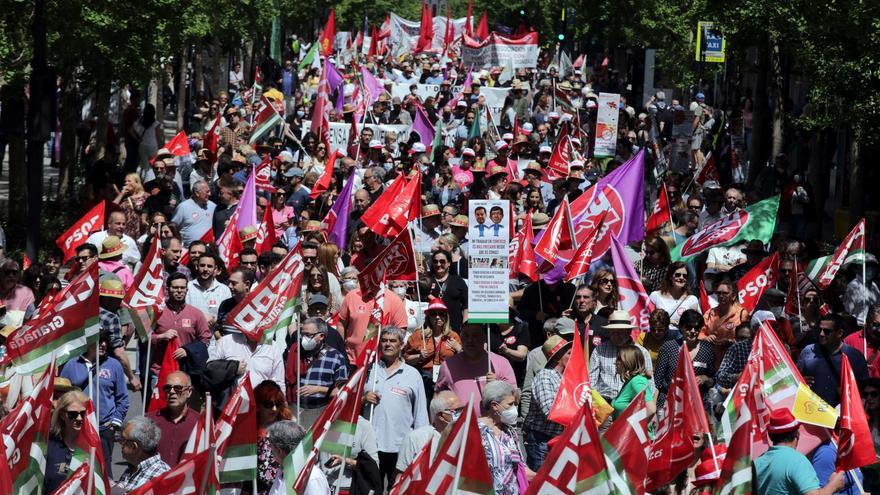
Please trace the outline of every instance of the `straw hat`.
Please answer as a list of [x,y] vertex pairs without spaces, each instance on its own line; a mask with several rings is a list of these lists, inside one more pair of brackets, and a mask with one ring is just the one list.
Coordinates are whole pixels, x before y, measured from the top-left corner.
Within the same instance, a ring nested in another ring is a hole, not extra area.
[[422,212],[421,214],[422,218],[440,215],[441,213],[440,209],[439,209],[438,205],[434,204],[428,204],[422,207]]
[[111,235],[106,237],[102,243],[101,252],[98,257],[102,260],[120,256],[126,251],[127,247],[118,236]]
[[603,328],[607,330],[633,330],[635,327],[631,322],[629,313],[624,310],[614,310],[608,318],[608,323]]
[[116,279],[110,278],[106,278],[100,282],[99,291],[99,295],[103,297],[109,297],[121,299],[125,298],[125,289],[122,281],[117,278]]
[[547,359],[547,363],[545,367],[550,368],[555,366],[557,360],[564,355],[567,350],[571,348],[573,342],[558,335],[549,336],[542,346],[542,352]]
[[258,235],[258,230],[256,226],[248,226],[243,229],[239,230],[239,236],[242,243],[257,239]]
[[468,227],[468,217],[465,215],[456,215],[449,223],[450,226],[457,227]]

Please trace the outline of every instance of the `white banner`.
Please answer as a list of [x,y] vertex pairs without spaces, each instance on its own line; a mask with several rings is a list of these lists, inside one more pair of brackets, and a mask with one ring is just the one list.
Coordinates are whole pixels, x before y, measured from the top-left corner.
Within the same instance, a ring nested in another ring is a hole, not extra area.
[[617,140],[620,96],[619,94],[605,93],[599,93],[598,98],[597,126],[596,130],[594,152],[594,156],[599,157],[613,157],[616,153],[616,144]]
[[[500,118],[502,110],[504,106],[504,101],[510,92],[510,88],[495,88],[485,87],[480,89],[480,94],[484,97],[486,104],[489,108],[496,126],[500,126],[501,122]],[[436,97],[440,89],[440,85],[424,84],[417,84],[416,93],[423,101],[428,97]],[[404,83],[393,83],[391,92],[392,98],[397,97],[402,102],[410,93],[410,84]],[[461,86],[456,86],[451,89],[452,94],[456,94],[461,91]]]
[[[420,22],[406,20],[395,14],[390,13],[391,31],[388,43],[394,57],[399,57],[404,54],[412,52],[418,41],[420,34]],[[433,20],[433,34],[431,51],[435,53],[442,53],[444,48],[444,40],[447,24],[447,17],[435,16]],[[458,38],[464,30],[466,18],[452,19],[454,39]]]
[[509,200],[470,200],[469,206],[468,259],[469,264],[468,291],[468,323],[507,323],[509,314],[508,309],[509,285],[509,249],[510,235]]
[[538,39],[537,32],[518,38],[508,38],[492,33],[487,40],[479,43],[472,39],[466,38],[466,42],[462,44],[461,51],[462,60],[466,66],[472,66],[476,68],[483,68],[500,67],[506,65],[511,65],[513,69],[528,68],[536,68],[539,50],[537,43]]
[[[359,130],[365,127],[372,129],[374,133],[373,139],[377,139],[384,143],[384,136],[386,132],[397,132],[397,143],[408,142],[411,126],[404,125],[386,125],[364,124],[358,126]],[[330,123],[330,152],[337,150],[347,151],[348,142],[351,124],[345,123]],[[311,126],[311,121],[303,121],[302,132],[303,137],[310,130]]]

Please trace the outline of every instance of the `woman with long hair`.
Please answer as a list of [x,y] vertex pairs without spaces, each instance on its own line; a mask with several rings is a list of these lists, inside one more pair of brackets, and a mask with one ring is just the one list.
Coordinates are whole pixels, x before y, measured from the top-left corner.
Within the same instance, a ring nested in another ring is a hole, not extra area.
[[668,246],[659,236],[652,236],[645,240],[644,248],[645,256],[633,265],[641,277],[642,283],[647,293],[651,293],[659,289],[667,272],[667,269],[671,261]]
[[640,392],[645,391],[645,399],[649,416],[652,416],[656,409],[653,391],[647,371],[644,356],[640,349],[631,343],[617,348],[616,372],[624,384],[617,396],[612,400],[611,405],[614,411],[613,418],[617,418],[630,404]]
[[317,256],[317,261],[331,274],[338,278],[339,273],[342,267],[340,261],[340,251],[338,246],[331,242],[324,242],[319,245]]
[[670,319],[670,325],[672,329],[678,329],[678,323],[682,314],[689,309],[700,310],[699,299],[690,293],[688,282],[690,276],[687,264],[680,262],[673,262],[668,267],[659,289],[651,292],[649,297],[655,308],[665,310]]
[[673,341],[668,341],[661,346],[654,369],[654,383],[658,391],[657,407],[662,407],[667,392],[678,363],[678,358],[682,344],[686,347],[691,357],[698,385],[702,392],[706,392],[714,384],[715,368],[715,359],[714,348],[710,343],[699,339],[700,332],[704,325],[703,316],[696,310],[690,309],[683,313],[679,321],[679,327],[683,336],[683,344]]
[[123,188],[119,191],[114,201],[122,210],[125,215],[126,221],[124,232],[132,238],[136,239],[142,234],[142,227],[145,221],[144,204],[149,195],[145,191],[139,175],[135,173],[130,173],[125,176],[125,180]]
[[524,213],[530,213],[543,212],[545,211],[545,207],[540,189],[533,186],[526,186],[524,194]]
[[593,292],[596,303],[596,312],[606,307],[612,310],[616,310],[619,303],[619,295],[616,277],[612,271],[605,269],[599,269],[593,276],[590,286]]
[[43,487],[43,493],[52,493],[72,472],[70,465],[73,455],[78,447],[78,440],[86,418],[86,411],[89,398],[82,392],[78,390],[71,390],[59,398],[51,415],[45,472]]
[[274,381],[266,380],[259,384],[254,390],[257,414],[257,494],[262,495],[267,494],[275,480],[282,473],[282,467],[275,459],[271,452],[271,448],[267,440],[268,428],[277,421],[293,419],[293,414],[289,408],[283,391]]
[[307,277],[303,305],[304,310],[308,308],[308,302],[311,295],[320,294],[325,296],[328,301],[328,314],[332,314],[338,311],[341,302],[334,299],[330,287],[329,277],[327,269],[319,263],[315,263],[304,275]]

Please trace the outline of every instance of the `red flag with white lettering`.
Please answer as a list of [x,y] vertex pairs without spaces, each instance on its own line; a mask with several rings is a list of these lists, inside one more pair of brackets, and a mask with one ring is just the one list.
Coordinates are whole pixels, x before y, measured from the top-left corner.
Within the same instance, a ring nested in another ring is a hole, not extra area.
[[658,197],[652,212],[647,221],[645,230],[647,236],[657,235],[662,229],[665,224],[671,222],[671,215],[665,182],[664,181],[659,192]]
[[652,492],[669,483],[690,465],[695,457],[693,442],[694,435],[710,432],[689,352],[686,346],[682,346],[674,375],[669,387],[662,414],[658,414],[659,422],[648,463],[647,491]]
[[416,268],[413,248],[409,231],[405,229],[377,256],[357,275],[361,292],[365,295],[376,295],[382,280],[416,280]]
[[836,466],[838,470],[844,471],[857,468],[876,463],[877,457],[874,448],[870,429],[857,384],[848,357],[843,353],[841,362],[840,383],[840,419],[838,428],[839,440]]
[[[510,265],[510,279],[516,279],[520,274],[524,275],[534,282],[539,279],[533,244],[534,235],[531,218],[531,213],[528,213],[524,221],[522,229],[518,232],[515,241],[516,245],[516,249],[513,261]],[[509,217],[513,220],[513,214]]]
[[570,249],[577,248],[570,210],[568,201],[566,196],[561,202],[548,225],[544,234],[535,246],[535,253],[550,262],[555,262],[558,252]]
[[571,424],[583,408],[590,394],[590,385],[587,364],[584,354],[583,347],[578,343],[582,342],[579,330],[575,324],[573,343],[577,344],[572,346],[569,362],[562,375],[560,385],[548,416],[549,420],[565,426]]
[[105,219],[105,202],[101,201],[74,224],[56,240],[56,244],[62,251],[64,256],[63,261],[65,263],[71,259],[75,253],[77,247],[85,242],[91,233],[103,230]]
[[823,267],[820,273],[813,277],[819,289],[824,290],[831,284],[838,270],[842,266],[850,251],[854,249],[861,250],[863,258],[866,245],[866,240],[865,219],[862,218],[837,248],[829,261]]
[[260,164],[256,166],[254,171],[255,175],[255,185],[256,189],[262,190],[270,193],[274,193],[276,189],[271,183],[272,161],[271,155],[267,155]]
[[714,181],[720,185],[720,177],[716,167],[715,166],[715,160],[714,155],[710,152],[706,157],[703,165],[694,180],[702,186],[706,181]]
[[591,232],[587,234],[587,241],[580,246],[569,263],[565,266],[566,272],[565,280],[569,281],[587,273],[592,262],[593,256],[593,248],[597,239],[600,235],[607,214],[606,210],[595,224]]
[[391,237],[395,236],[405,229],[412,207],[411,203],[414,196],[414,190],[420,187],[420,181],[414,180],[407,181],[401,174],[361,216],[361,221],[378,235],[385,237]]
[[636,327],[633,331],[633,340],[637,337],[639,332],[648,330],[648,318],[654,307],[641,281],[617,236],[612,236],[611,250],[614,269],[616,274],[619,291],[619,309],[627,311],[630,316],[631,323]]
[[232,215],[229,220],[217,243],[218,254],[228,270],[232,269],[238,265],[241,252],[243,248],[237,226],[239,214],[242,205],[239,206]]
[[568,123],[562,125],[549,161],[547,171],[547,178],[550,180],[567,177],[569,172],[569,164],[574,158],[574,151],[570,140]]
[[165,296],[164,287],[162,251],[159,236],[154,236],[148,252],[125,297],[124,302],[128,307],[135,308],[163,304]]
[[176,371],[180,371],[180,367],[178,361],[172,355],[180,348],[178,338],[174,337],[166,344],[161,367],[158,375],[157,386],[153,389],[147,411],[152,412],[166,407],[166,395],[163,387],[168,375]]
[[162,147],[166,148],[173,156],[185,156],[191,153],[187,137],[184,131],[180,131]]
[[766,258],[756,265],[737,281],[737,285],[740,289],[738,295],[740,304],[750,313],[754,311],[760,299],[764,292],[768,287],[775,286],[778,276],[780,262],[778,252],[774,252],[772,256]]
[[612,423],[608,430],[604,434],[602,440],[603,448],[610,476],[614,485],[632,487],[631,493],[641,495],[645,493],[645,482],[651,441],[648,432],[648,413],[645,400],[645,391],[643,390]]

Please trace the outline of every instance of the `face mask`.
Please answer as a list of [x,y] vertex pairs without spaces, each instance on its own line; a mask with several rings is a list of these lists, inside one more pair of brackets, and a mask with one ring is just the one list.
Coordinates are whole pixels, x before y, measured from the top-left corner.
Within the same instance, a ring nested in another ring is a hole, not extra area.
[[318,343],[313,337],[303,337],[301,340],[301,346],[303,350],[308,351],[312,351],[317,347]]
[[404,287],[396,287],[392,289],[394,293],[398,295],[401,299],[405,298],[407,293],[407,289]]
[[518,415],[518,409],[514,406],[500,412],[500,418],[503,423],[507,425],[515,425],[517,421]]
[[354,280],[345,280],[343,283],[343,288],[348,292],[355,290],[357,287],[357,282]]
[[296,111],[297,117],[301,118],[304,117],[304,111]]
[[386,172],[391,170],[393,167],[393,163],[386,162],[385,164],[384,162],[384,168],[386,171]]
[[776,306],[769,309],[771,313],[773,313],[776,318],[779,319],[783,318],[784,314],[784,306]]

